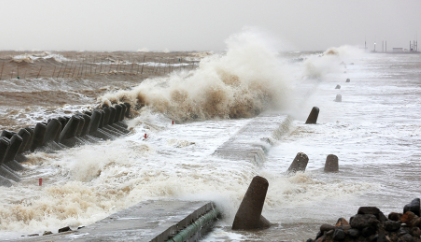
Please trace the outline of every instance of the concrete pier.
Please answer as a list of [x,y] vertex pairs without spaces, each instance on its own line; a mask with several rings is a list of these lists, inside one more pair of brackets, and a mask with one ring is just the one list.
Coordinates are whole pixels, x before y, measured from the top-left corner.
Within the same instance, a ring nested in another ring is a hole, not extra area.
[[80,229],[62,233],[56,233],[57,231],[50,235],[26,238],[22,238],[14,241],[31,241],[35,242],[48,241],[146,241],[158,242],[165,241],[195,241],[212,226],[219,213],[212,202],[201,201],[153,200],[148,200],[111,215],[104,219]]

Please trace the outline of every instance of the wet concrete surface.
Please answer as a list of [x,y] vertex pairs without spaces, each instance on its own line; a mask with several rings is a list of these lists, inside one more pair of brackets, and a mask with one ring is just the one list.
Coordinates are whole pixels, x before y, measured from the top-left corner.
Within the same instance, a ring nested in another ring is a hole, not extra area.
[[166,241],[204,214],[209,211],[214,207],[213,203],[204,201],[156,200],[148,200],[126,209],[111,215],[108,217],[95,223],[77,230],[56,234],[26,238],[22,238],[14,241],[42,242],[47,241],[152,241],[156,242],[161,241]]
[[265,153],[275,140],[279,140],[280,136],[284,135],[287,131],[292,118],[287,115],[282,115],[276,112],[265,112],[256,117],[235,135],[219,147],[214,153],[214,155],[227,159],[238,160],[247,160],[260,166],[265,159]]

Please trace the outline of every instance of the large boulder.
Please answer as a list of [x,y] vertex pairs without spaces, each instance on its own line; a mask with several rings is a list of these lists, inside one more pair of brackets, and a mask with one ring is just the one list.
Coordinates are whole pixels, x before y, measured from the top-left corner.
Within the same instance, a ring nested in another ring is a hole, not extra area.
[[408,204],[404,206],[403,213],[407,213],[405,212],[410,211],[412,212],[419,217],[420,217],[420,198],[415,198]]

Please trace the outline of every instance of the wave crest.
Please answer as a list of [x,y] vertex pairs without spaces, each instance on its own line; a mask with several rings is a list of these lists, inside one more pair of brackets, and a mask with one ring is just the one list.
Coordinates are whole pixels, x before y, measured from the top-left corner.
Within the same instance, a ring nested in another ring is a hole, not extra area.
[[173,73],[168,77],[148,79],[143,82],[132,90],[109,93],[99,98],[100,104],[108,104],[122,102],[127,102],[137,109],[148,108],[156,112],[160,112],[179,122],[196,119],[227,118],[237,118],[252,117],[270,107],[282,107],[285,103],[286,96],[290,80],[283,66],[283,62],[279,57],[277,52],[272,50],[262,37],[256,33],[250,31],[240,33],[231,37],[227,41],[228,49],[225,55],[213,55],[202,60],[198,68],[193,71],[184,71]]

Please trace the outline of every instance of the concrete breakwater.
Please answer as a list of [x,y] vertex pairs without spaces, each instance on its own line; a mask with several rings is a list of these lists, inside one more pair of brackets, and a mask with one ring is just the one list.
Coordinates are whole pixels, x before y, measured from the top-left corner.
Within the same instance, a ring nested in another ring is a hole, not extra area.
[[[21,178],[16,172],[24,170],[24,167],[20,163],[27,161],[25,154],[39,150],[50,152],[80,145],[92,143],[102,140],[111,140],[128,133],[127,126],[124,122],[124,118],[129,116],[130,110],[130,104],[118,104],[110,107],[104,106],[100,109],[96,109],[82,113],[78,113],[70,117],[62,117],[51,119],[45,123],[37,123],[35,127],[30,127],[21,129],[17,132],[3,130],[0,136],[0,186],[13,186],[13,182],[19,182]],[[40,186],[42,182],[40,179]]]

